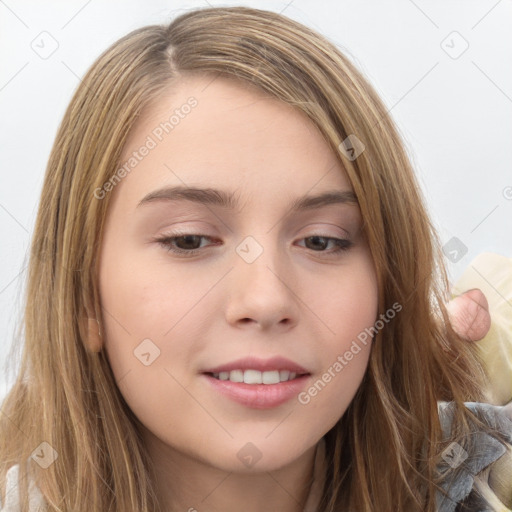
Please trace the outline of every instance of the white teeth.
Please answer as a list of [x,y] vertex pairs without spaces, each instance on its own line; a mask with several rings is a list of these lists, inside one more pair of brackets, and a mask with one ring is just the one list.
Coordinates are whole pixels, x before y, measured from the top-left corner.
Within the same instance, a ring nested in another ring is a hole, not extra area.
[[244,382],[244,372],[241,370],[232,370],[230,373],[229,380],[233,382],[241,383]]
[[222,380],[229,380],[233,382],[251,384],[276,384],[280,382],[284,382],[290,380],[295,379],[297,375],[296,372],[291,372],[288,370],[275,370],[262,372],[257,370],[239,370],[225,371],[217,373],[213,373],[213,377]]
[[290,371],[286,370],[281,370],[279,373],[279,377],[281,381],[284,381],[288,380],[290,375]]
[[280,376],[279,371],[275,370],[277,371],[266,371],[262,373],[262,380],[263,384],[275,384],[280,382]]
[[255,370],[245,370],[244,375],[244,383],[249,384],[261,384],[262,382],[262,372]]

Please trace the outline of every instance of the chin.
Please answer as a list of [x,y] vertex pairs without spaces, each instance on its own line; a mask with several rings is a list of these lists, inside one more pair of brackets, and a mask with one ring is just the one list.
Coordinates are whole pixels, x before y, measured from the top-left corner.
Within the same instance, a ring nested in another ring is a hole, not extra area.
[[[220,451],[219,458],[213,460],[209,456],[209,463],[224,471],[245,474],[254,474],[266,472],[276,471],[291,464],[303,455],[310,448],[314,448],[314,443],[310,446],[303,446],[299,443],[295,442],[290,442],[288,446],[277,435],[274,443],[264,437],[258,440],[252,436],[253,441],[239,442],[234,442],[235,447]],[[234,456],[226,456],[228,453],[234,453]],[[247,439],[252,439],[249,435]]]

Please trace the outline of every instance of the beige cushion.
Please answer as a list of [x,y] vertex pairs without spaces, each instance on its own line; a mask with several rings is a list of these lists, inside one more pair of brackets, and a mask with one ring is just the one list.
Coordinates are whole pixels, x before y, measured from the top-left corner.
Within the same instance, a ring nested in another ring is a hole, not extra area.
[[487,335],[477,343],[480,349],[483,360],[490,379],[489,396],[487,401],[495,405],[504,405],[512,400],[512,258],[490,253],[483,253],[475,258],[468,266],[453,288],[452,292],[455,297],[470,289],[479,288],[485,295],[488,301],[491,318],[491,327]]

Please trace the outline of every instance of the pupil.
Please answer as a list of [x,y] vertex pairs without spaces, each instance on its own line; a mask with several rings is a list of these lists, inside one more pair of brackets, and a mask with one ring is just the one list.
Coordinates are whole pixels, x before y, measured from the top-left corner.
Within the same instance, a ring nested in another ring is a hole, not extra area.
[[[185,245],[184,243],[186,249],[193,249],[198,248],[194,246],[198,244],[197,243],[199,237],[196,235],[187,235],[179,238],[178,241],[181,240],[185,240]],[[195,247],[190,247],[190,243],[193,246]],[[180,244],[178,245],[182,245],[184,244]]]
[[[320,241],[324,239],[324,237],[314,236],[313,237],[309,237],[308,240],[313,240],[315,245],[316,244],[317,244],[319,240],[321,240]],[[326,245],[327,245],[325,241],[324,242],[320,242],[320,248],[325,249]]]

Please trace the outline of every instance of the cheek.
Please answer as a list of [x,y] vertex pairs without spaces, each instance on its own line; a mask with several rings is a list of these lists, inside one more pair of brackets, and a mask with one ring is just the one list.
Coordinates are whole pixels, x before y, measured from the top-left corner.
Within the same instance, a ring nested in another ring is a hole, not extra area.
[[106,326],[110,329],[111,339],[124,338],[129,334],[133,341],[150,337],[161,339],[184,316],[194,303],[198,301],[208,288],[210,282],[190,282],[181,269],[149,259],[150,251],[128,251],[115,250],[108,247],[103,254],[100,270],[100,292]]
[[104,344],[113,373],[124,396],[133,405],[144,402],[146,407],[150,407],[153,400],[158,401],[157,396],[149,397],[144,390],[157,389],[163,383],[167,390],[176,388],[177,393],[181,389],[170,375],[175,376],[183,386],[187,386],[194,375],[186,371],[193,364],[195,340],[201,340],[207,330],[210,317],[204,313],[207,293],[219,280],[222,274],[209,273],[200,275],[192,269],[176,268],[169,265],[158,265],[128,251],[110,250],[113,245],[105,250],[102,258],[99,279],[103,314]]
[[169,282],[174,276],[163,276],[157,273],[154,265],[145,264],[136,253],[132,253],[128,250],[117,250],[116,244],[110,244],[103,250],[99,276],[102,317],[105,332],[104,343],[113,372],[118,379],[129,372],[134,372],[147,366],[146,376],[149,370],[154,371],[157,362],[163,360],[162,341],[165,333],[171,329],[176,322],[175,318],[184,315],[182,303],[176,299],[172,301],[167,293]]
[[376,275],[369,257],[359,259],[359,265],[353,266],[349,272],[341,273],[335,284],[325,283],[322,294],[316,294],[315,309],[322,312],[321,321],[327,329],[320,345],[322,366],[313,376],[309,385],[298,398],[298,402],[308,410],[309,417],[325,426],[333,427],[348,407],[359,387],[366,371],[370,353],[372,336],[378,309],[378,291]]
[[371,347],[371,337],[362,343],[357,337],[362,331],[355,329],[352,336],[348,335],[342,339],[338,338],[337,343],[326,347],[323,368],[311,378],[309,384],[297,397],[299,407],[303,407],[306,415],[312,427],[319,431],[326,432],[336,425],[347,409],[360,386],[367,368]]
[[309,290],[307,299],[325,329],[326,334],[323,339],[326,349],[330,351],[343,351],[347,349],[351,341],[367,328],[374,325],[378,310],[378,290],[376,273],[368,250],[360,250],[352,255],[346,266],[342,267],[336,272],[336,276],[327,274],[320,279],[313,275],[311,282],[303,290]]
[[[172,282],[176,287],[177,275],[157,273],[154,265],[139,265],[131,258],[104,261],[103,272],[100,277],[100,290],[103,309],[103,319],[105,328],[104,347],[119,390],[130,408],[143,423],[155,416],[155,411],[159,411],[158,421],[162,424],[173,424],[174,417],[170,412],[190,408],[190,402],[182,389],[188,385],[188,375],[181,372],[176,372],[176,368],[187,368],[190,355],[186,345],[183,341],[186,334],[194,336],[192,332],[184,333],[182,327],[186,325],[187,311],[201,298],[194,293],[188,298],[182,289],[179,294],[170,293]],[[169,344],[173,338],[176,342]]]

